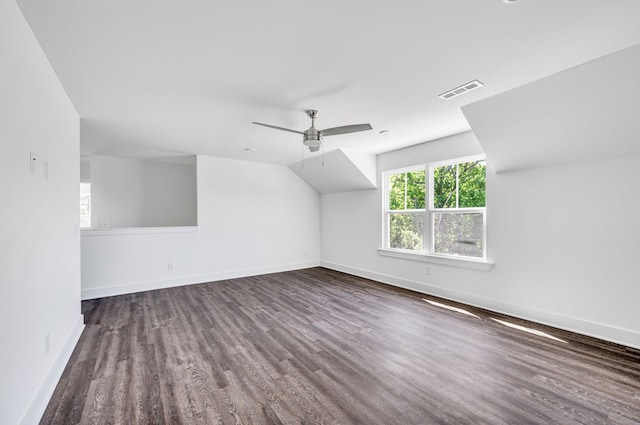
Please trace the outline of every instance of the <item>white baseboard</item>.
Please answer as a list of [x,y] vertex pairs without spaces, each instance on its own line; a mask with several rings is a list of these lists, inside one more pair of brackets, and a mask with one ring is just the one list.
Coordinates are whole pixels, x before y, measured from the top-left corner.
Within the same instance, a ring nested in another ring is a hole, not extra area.
[[539,310],[498,300],[452,290],[450,289],[389,275],[379,273],[327,261],[320,261],[321,266],[330,269],[421,293],[427,294],[519,318],[588,336],[638,349],[640,349],[640,332],[585,320],[546,311]]
[[19,425],[34,425],[39,423],[68,362],[79,339],[85,326],[84,321],[84,317],[81,313],[74,326],[66,340],[52,367],[43,382],[38,392],[32,401],[28,409]]
[[81,292],[81,299],[85,300],[98,298],[119,295],[186,285],[203,283],[265,274],[282,272],[320,266],[319,261],[311,261],[256,268],[230,270],[203,274],[182,276],[170,279],[165,279],[128,283],[124,284],[120,283],[94,288],[83,288]]

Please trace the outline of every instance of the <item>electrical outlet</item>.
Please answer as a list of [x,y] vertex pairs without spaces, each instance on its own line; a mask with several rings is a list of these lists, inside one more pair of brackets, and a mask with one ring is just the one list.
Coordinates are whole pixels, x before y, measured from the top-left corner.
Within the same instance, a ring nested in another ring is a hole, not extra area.
[[45,354],[47,354],[49,352],[50,348],[50,335],[48,332],[45,336],[44,341]]
[[425,268],[425,275],[429,276],[431,275],[431,271],[429,266],[428,266],[426,267]]
[[169,262],[167,265],[168,271],[173,271],[175,267],[174,263],[173,262]]

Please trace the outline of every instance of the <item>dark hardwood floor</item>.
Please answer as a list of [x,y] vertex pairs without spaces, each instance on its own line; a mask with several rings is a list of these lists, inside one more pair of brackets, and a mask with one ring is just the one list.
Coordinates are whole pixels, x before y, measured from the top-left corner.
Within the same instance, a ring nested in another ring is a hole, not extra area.
[[[493,424],[640,424],[640,353],[635,350],[387,286],[326,269],[318,268],[167,289],[82,302],[87,325],[40,424]],[[564,341],[555,340],[508,327],[492,318],[539,330]],[[426,299],[462,308],[473,315],[448,310],[424,301]]]

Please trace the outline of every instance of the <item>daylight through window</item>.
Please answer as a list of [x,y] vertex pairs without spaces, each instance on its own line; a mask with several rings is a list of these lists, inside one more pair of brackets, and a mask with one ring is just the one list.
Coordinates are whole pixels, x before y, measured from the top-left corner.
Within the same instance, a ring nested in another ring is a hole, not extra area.
[[91,196],[90,183],[80,183],[80,228],[91,228]]
[[390,171],[385,173],[385,244],[387,248],[400,250],[415,251],[448,256],[458,256],[485,259],[486,197],[486,165],[484,157],[472,157],[448,162],[436,163],[408,169]]

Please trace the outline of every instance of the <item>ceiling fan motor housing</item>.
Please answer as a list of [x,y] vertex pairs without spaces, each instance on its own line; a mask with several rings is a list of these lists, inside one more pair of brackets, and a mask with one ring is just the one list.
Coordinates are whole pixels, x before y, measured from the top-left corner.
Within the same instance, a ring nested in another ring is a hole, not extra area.
[[317,130],[313,125],[312,127],[304,132],[304,136],[303,141],[304,145],[311,147],[320,147],[322,144],[322,136],[321,132]]

